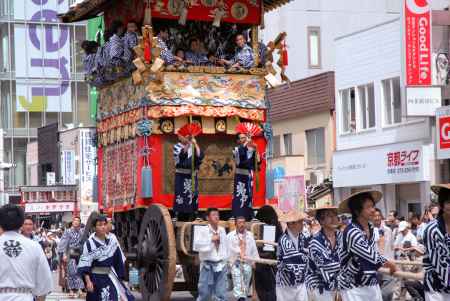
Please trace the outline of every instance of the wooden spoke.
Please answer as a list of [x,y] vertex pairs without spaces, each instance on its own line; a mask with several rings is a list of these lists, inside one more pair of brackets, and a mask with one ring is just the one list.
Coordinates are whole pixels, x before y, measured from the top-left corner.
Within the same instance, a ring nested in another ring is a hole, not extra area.
[[161,205],[152,205],[147,210],[142,221],[139,236],[138,260],[140,268],[141,277],[141,291],[143,296],[143,300],[159,300],[166,301],[170,300],[171,293],[176,270],[176,258],[175,237],[172,223],[170,215],[167,209]]

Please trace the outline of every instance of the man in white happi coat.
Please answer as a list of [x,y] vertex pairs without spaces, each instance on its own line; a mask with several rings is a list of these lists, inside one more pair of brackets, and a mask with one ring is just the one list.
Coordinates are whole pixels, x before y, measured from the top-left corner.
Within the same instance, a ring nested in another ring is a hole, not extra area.
[[211,300],[220,301],[227,301],[226,293],[228,285],[227,276],[227,261],[228,257],[227,240],[225,229],[219,225],[219,212],[217,208],[209,208],[207,214],[208,223],[207,230],[194,240],[194,250],[199,251],[200,267],[200,274],[198,284],[198,296],[197,301],[207,301]]
[[236,217],[235,223],[236,225],[236,229],[227,234],[229,255],[231,266],[231,272],[233,284],[233,294],[237,301],[245,301],[251,293],[250,282],[251,282],[252,270],[254,266],[252,259],[259,259],[259,255],[254,237],[252,232],[246,230],[245,217]]
[[47,260],[41,247],[38,243],[27,238],[18,233],[24,221],[24,213],[22,208],[14,205],[6,205],[0,208],[0,226],[4,232],[0,237],[0,301],[33,301],[34,297],[38,301],[44,301],[46,296],[52,289],[52,275]]

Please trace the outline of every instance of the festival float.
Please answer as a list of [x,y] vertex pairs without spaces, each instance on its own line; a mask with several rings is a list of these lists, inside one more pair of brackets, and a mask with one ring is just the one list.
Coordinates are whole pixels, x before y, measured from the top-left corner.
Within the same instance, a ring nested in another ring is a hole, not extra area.
[[[133,21],[140,29],[137,45],[133,47],[132,63],[128,66],[115,66],[102,73],[89,74],[87,80],[98,89],[97,115],[98,175],[98,201],[100,210],[113,216],[116,234],[129,261],[138,267],[140,275],[140,288],[145,300],[169,300],[172,290],[196,291],[199,272],[199,260],[193,246],[197,226],[202,226],[206,223],[200,219],[187,221],[175,220],[173,212],[174,200],[175,163],[173,157],[173,147],[177,142],[177,133],[188,125],[196,124],[202,131],[196,138],[204,153],[204,158],[197,175],[199,188],[198,211],[203,212],[211,206],[221,211],[221,224],[228,229],[235,227],[231,215],[234,170],[233,149],[236,145],[237,126],[244,124],[252,124],[260,129],[252,139],[262,160],[255,168],[253,179],[253,208],[256,217],[247,224],[258,240],[261,257],[275,258],[275,251],[263,243],[268,239],[264,234],[272,232],[279,236],[280,229],[276,210],[266,197],[266,146],[271,137],[271,128],[268,122],[266,88],[287,80],[284,72],[287,62],[285,39],[287,34],[282,33],[266,46],[259,41],[259,31],[264,21],[264,13],[285,4],[288,0],[131,0],[125,1],[85,0],[71,7],[69,11],[59,16],[64,23],[76,22],[103,15],[106,29],[117,19],[125,25]],[[206,52],[227,53],[234,47],[233,37],[238,33],[245,33],[255,59],[249,68],[230,67],[212,63],[198,64],[167,64],[163,58],[164,50],[158,40],[157,30],[164,27],[168,29],[170,36],[164,43],[172,48],[189,48],[188,41],[195,36]],[[258,294],[274,288],[274,271],[271,267],[256,265],[256,290]],[[174,282],[177,264],[183,267],[184,282]],[[279,53],[280,60],[274,62],[273,53]],[[273,68],[276,63],[281,68]]]

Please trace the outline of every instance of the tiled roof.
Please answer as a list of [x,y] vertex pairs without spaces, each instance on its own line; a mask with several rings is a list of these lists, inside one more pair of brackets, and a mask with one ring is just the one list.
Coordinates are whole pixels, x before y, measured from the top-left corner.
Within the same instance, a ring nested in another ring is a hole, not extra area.
[[282,120],[296,117],[311,113],[333,110],[335,105],[334,76],[334,72],[327,72],[292,82],[275,88],[269,89],[268,93],[268,97],[271,106],[270,117],[272,121]]

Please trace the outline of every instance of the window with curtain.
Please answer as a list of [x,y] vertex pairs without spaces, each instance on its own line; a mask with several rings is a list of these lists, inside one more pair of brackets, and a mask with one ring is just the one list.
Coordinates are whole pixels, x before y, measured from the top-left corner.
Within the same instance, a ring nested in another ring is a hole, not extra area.
[[355,88],[345,89],[340,91],[340,95],[342,107],[342,133],[350,133],[356,131],[356,113],[355,92]]
[[321,68],[321,55],[320,34],[320,27],[309,27],[307,28],[307,32],[308,58],[309,68]]
[[384,106],[384,124],[387,125],[401,123],[402,119],[402,106],[401,102],[400,81],[400,77],[388,79],[382,81],[382,85],[383,93],[382,93],[384,100],[383,102]]
[[279,135],[273,136],[272,145],[273,149],[272,151],[273,157],[278,157],[282,154],[281,153],[280,136]]
[[326,163],[325,162],[325,130],[322,126],[321,128],[310,129],[305,131],[306,136],[307,152],[307,165],[312,166]]
[[285,150],[285,154],[286,156],[291,155],[293,154],[292,145],[292,134],[290,133],[288,133],[283,135],[283,138]]
[[374,85],[372,84],[363,85],[358,87],[358,95],[360,111],[360,116],[361,116],[359,124],[359,129],[367,129],[375,127],[375,106]]

